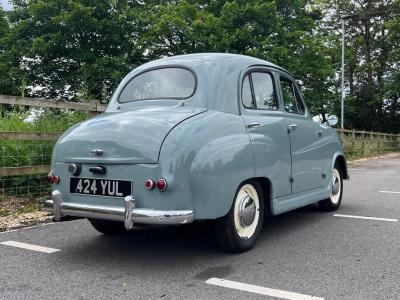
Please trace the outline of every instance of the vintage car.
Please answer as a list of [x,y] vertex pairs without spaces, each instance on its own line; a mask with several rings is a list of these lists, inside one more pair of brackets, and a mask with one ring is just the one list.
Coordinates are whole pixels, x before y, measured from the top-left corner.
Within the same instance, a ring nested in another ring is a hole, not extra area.
[[214,220],[217,240],[224,249],[235,252],[247,251],[254,245],[262,229],[264,216],[273,216],[317,202],[323,211],[334,211],[341,205],[344,179],[349,179],[343,148],[335,130],[325,122],[314,122],[293,77],[282,68],[266,61],[246,56],[227,54],[192,54],[161,59],[139,66],[126,76],[116,90],[105,113],[74,126],[61,136],[54,149],[48,181],[52,184],[52,197],[44,202],[46,206],[51,207],[56,222],[73,217],[87,218],[97,231],[106,234],[114,234],[146,225],[180,225],[197,221]]

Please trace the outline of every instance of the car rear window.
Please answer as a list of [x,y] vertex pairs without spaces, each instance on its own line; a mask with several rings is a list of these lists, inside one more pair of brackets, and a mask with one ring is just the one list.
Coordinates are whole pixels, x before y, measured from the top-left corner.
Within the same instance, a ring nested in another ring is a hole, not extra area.
[[127,84],[123,89],[119,97],[119,102],[123,103],[141,100],[170,99],[186,99],[190,97],[194,94],[196,86],[196,78],[193,72],[187,69],[180,67],[167,67],[163,68],[155,69],[147,71],[138,75],[128,82]]

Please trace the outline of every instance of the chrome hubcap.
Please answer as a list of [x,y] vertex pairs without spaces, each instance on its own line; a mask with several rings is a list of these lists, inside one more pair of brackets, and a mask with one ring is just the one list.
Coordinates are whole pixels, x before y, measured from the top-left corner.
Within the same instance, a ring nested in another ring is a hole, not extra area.
[[332,181],[333,182],[332,187],[332,193],[333,195],[337,195],[339,192],[340,188],[339,183],[339,179],[335,176],[333,176]]
[[259,221],[260,215],[259,211],[260,205],[258,194],[254,186],[250,184],[245,184],[239,191],[236,197],[234,205],[234,223],[236,231],[240,238],[245,239],[250,239],[254,234],[257,228]]
[[331,185],[331,193],[330,198],[333,203],[333,204],[337,204],[339,201],[340,200],[341,186],[340,174],[338,170],[335,168],[333,171]]
[[253,222],[255,218],[256,214],[256,206],[254,200],[248,195],[241,199],[239,206],[239,210],[240,222],[243,227],[247,227],[251,225]]

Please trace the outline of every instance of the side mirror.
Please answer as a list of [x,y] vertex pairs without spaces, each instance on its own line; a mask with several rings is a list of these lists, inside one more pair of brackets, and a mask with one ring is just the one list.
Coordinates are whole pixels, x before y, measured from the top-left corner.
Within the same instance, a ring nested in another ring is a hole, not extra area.
[[313,116],[312,119],[314,122],[331,126],[335,126],[338,122],[338,118],[336,115],[320,114],[319,115]]
[[312,117],[312,120],[317,123],[322,123],[322,116],[320,115],[316,115]]
[[338,117],[335,115],[329,115],[327,118],[327,124],[330,126],[335,126],[338,122]]

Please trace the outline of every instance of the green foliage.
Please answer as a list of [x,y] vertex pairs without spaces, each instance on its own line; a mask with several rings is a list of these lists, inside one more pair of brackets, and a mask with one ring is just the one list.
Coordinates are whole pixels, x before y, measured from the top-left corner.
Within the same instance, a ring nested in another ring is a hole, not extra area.
[[400,29],[399,0],[245,0],[160,0],[137,1],[129,0],[13,0],[14,9],[6,13],[0,9],[0,93],[82,101],[97,99],[107,102],[122,77],[139,64],[165,56],[199,52],[225,52],[245,54],[268,60],[284,67],[294,74],[301,84],[307,102],[313,113],[321,112],[326,105],[330,113],[340,113],[340,15],[358,13],[360,17],[346,21],[346,83],[350,93],[346,101],[346,127],[370,130],[398,132],[400,127],[399,112],[400,58],[399,35]]
[[[86,112],[77,111],[73,112],[47,111],[37,110],[35,109],[20,113],[16,111],[9,112],[0,118],[0,131],[8,131],[41,133],[61,133],[73,125],[86,119]],[[28,117],[32,114],[36,115],[31,122]]]
[[331,49],[337,49],[336,68],[339,69],[340,56],[340,42],[341,24],[339,17],[343,15],[347,15],[356,13],[357,15],[345,21],[346,27],[346,83],[349,94],[346,100],[345,121],[345,127],[369,130],[392,132],[399,132],[400,125],[399,110],[399,83],[398,79],[400,75],[399,61],[400,57],[396,54],[399,48],[399,29],[398,24],[400,8],[398,0],[369,0],[355,1],[336,0],[332,1],[323,1],[325,8],[336,13],[328,17],[323,30],[336,41]]
[[315,31],[316,22],[321,16],[321,12],[316,10],[308,11],[306,8],[308,1],[263,1],[259,0],[243,1],[191,1],[185,0],[152,7],[144,22],[148,29],[141,37],[139,41],[148,52],[148,58],[153,59],[161,56],[200,52],[225,52],[245,54],[265,59],[282,66],[291,71],[302,83],[307,101],[311,106],[313,111],[320,111],[322,105],[334,100],[334,95],[328,91],[334,72],[328,50],[323,43],[328,39]]
[[131,55],[134,51],[136,40],[136,22],[134,16],[135,5],[132,1],[78,0],[69,1],[47,0],[34,0],[30,1],[13,1],[15,9],[8,14],[13,27],[7,40],[8,51],[13,54],[14,62],[24,71],[30,86],[39,86],[44,88],[29,93],[33,96],[64,99],[70,98],[83,100],[108,98],[118,82],[137,62],[137,55]]

